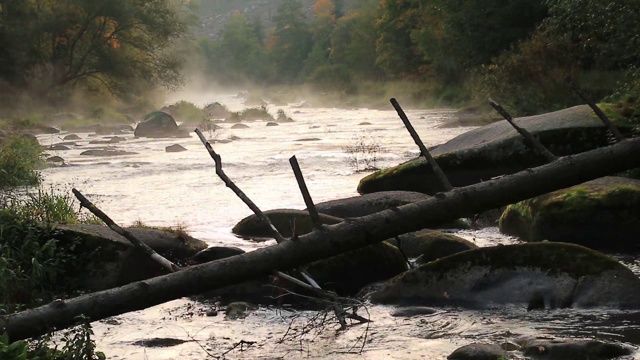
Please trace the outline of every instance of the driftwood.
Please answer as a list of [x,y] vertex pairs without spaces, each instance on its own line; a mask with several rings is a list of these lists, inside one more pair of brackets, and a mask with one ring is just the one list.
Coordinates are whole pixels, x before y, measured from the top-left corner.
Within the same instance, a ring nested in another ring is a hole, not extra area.
[[444,173],[433,157],[431,155],[426,147],[413,127],[408,118],[399,104],[395,98],[391,98],[390,101],[392,105],[397,112],[414,141],[419,148],[423,157],[428,161],[432,168],[434,172],[438,177],[443,187],[446,191],[450,191],[453,187]]
[[420,230],[425,222],[442,222],[496,208],[604,176],[635,168],[640,166],[640,139],[631,139],[607,147],[571,156],[563,157],[552,163],[488,181],[439,194],[424,201],[405,205],[366,216],[347,220],[301,236],[298,241],[289,241],[243,254],[188,268],[166,275],[108,290],[85,295],[67,300],[59,300],[47,305],[0,317],[0,332],[6,331],[12,341],[42,335],[48,331],[73,326],[75,316],[83,315],[93,321],[128,312],[142,309],[175,299],[238,283],[269,274],[276,270],[286,270],[379,242],[403,233]]
[[321,229],[322,224],[321,223],[319,215],[307,187],[296,157],[297,156],[292,156],[289,160],[291,166],[299,186],[301,192],[312,221],[313,226],[317,229]]
[[105,223],[110,229],[129,240],[135,247],[147,255],[152,259],[160,264],[165,268],[171,272],[180,271],[180,267],[157,253],[147,245],[138,239],[132,234],[119,226],[108,216],[87,199],[84,195],[74,188],[72,192],[80,202],[81,206],[86,208]]
[[625,138],[622,134],[602,111],[591,99],[581,92],[570,78],[567,78],[566,81],[567,85],[584,101],[591,107],[594,112],[601,120],[605,125],[613,134],[617,141],[621,141],[625,139]]
[[558,158],[553,154],[532,135],[529,132],[515,124],[511,115],[499,104],[493,100],[489,99],[490,104],[507,121],[518,133],[524,137],[526,141],[543,155],[548,162],[553,162]]

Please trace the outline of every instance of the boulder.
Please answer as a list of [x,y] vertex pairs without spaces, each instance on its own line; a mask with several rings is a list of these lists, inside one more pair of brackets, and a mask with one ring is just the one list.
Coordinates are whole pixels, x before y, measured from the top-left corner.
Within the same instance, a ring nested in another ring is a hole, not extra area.
[[[478,246],[464,239],[457,236],[430,229],[424,229],[420,231],[404,234],[397,237],[400,239],[399,246],[406,256],[410,258],[415,258],[419,257],[419,264],[425,263],[447,256],[464,251],[478,248]],[[398,247],[398,242],[395,238],[386,241]]]
[[104,157],[115,156],[130,155],[134,155],[138,153],[134,152],[129,152],[121,150],[109,149],[94,149],[90,150],[87,150],[81,153],[80,154],[80,155],[85,156],[91,156]]
[[51,156],[47,158],[46,159],[45,161],[50,165],[56,166],[60,166],[65,165],[65,161],[62,157],[58,156]]
[[408,269],[408,264],[398,248],[385,242],[381,242],[358,249],[326,259],[320,260],[307,265],[307,270],[323,289],[331,289],[343,296],[353,296],[365,286],[375,282],[386,280],[404,272]]
[[[56,238],[62,241],[76,241],[78,249],[82,249],[92,256],[92,263],[90,268],[80,276],[79,282],[83,284],[83,288],[94,291],[118,286],[164,274],[166,273],[166,269],[139,251],[126,239],[105,226],[85,224],[81,225],[58,225]],[[134,227],[125,228],[144,243],[166,258],[176,263],[181,263],[207,247],[206,243],[192,237],[181,231]]]
[[249,126],[245,124],[239,123],[237,124],[233,124],[235,125],[231,126],[231,129],[244,129],[249,128]]
[[187,151],[187,149],[182,146],[178,144],[174,144],[174,145],[167,146],[165,149],[166,152],[171,153]]
[[268,127],[279,126],[279,124],[275,122],[267,122],[266,126]]
[[[454,187],[466,186],[506,174],[510,174],[545,163],[545,159],[525,143],[524,139],[504,120],[472,130],[432,149],[431,154],[443,170]],[[588,106],[582,105],[550,113],[514,119],[516,124],[524,128],[540,140],[550,151],[559,156],[574,154],[590,150],[610,144],[610,133]],[[428,162],[421,157],[390,168],[377,171],[361,179],[357,192],[364,194],[379,191],[398,190],[415,191],[431,194],[444,190]],[[618,127],[623,132],[633,131],[629,125]]]
[[508,353],[498,345],[490,344],[468,344],[457,349],[447,357],[447,360],[500,360],[507,359]]
[[44,148],[47,150],[56,151],[62,151],[71,149],[68,146],[60,144],[55,144]]
[[568,242],[607,251],[639,251],[640,247],[637,236],[640,232],[640,180],[616,177],[605,177],[565,189],[560,190],[508,206],[500,220],[500,230],[506,234],[516,236],[527,241],[539,241],[544,240]]
[[427,263],[398,276],[381,285],[368,290],[372,303],[415,304],[430,306],[441,304],[477,307],[485,307],[497,304],[514,304],[528,306],[533,302],[541,302],[545,308],[610,306],[620,308],[640,308],[640,279],[629,269],[607,255],[573,244],[545,242],[482,248],[466,251]]
[[[403,205],[425,200],[430,197],[422,193],[403,191],[384,191],[341,199],[333,200],[316,204],[317,212],[341,218],[351,218],[364,216]],[[424,228],[460,228],[465,229],[470,227],[463,221],[453,221],[443,224],[435,224],[424,222]]]
[[69,134],[65,136],[64,136],[63,140],[78,140],[82,138],[76,134]]
[[217,102],[214,102],[209,104],[205,106],[204,110],[209,118],[222,119],[223,119],[230,115],[230,111],[223,105]]
[[[280,233],[285,237],[289,237],[293,236],[293,228],[298,236],[311,232],[313,226],[308,211],[288,209],[276,209],[265,211],[264,213]],[[232,232],[239,236],[259,241],[271,239],[271,235],[268,225],[263,224],[254,213],[242,220],[232,228]],[[341,222],[343,219],[320,213],[320,219],[323,224],[335,224]]]
[[555,360],[578,359],[602,360],[618,358],[622,356],[630,355],[633,352],[628,348],[621,345],[592,340],[561,340],[535,339],[531,340],[521,341],[523,355],[534,360]]
[[137,137],[161,138],[170,137],[189,137],[189,133],[180,129],[171,115],[161,111],[156,111],[145,116],[144,120],[137,125],[134,134]]
[[234,247],[209,247],[203,250],[202,250],[197,253],[192,257],[190,262],[196,264],[200,264],[221,259],[237,255],[243,254],[246,252],[240,248]]

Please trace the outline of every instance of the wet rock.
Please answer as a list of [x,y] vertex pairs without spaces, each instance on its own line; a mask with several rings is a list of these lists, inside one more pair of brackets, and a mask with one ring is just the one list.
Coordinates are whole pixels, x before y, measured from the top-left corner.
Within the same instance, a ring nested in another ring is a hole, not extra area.
[[507,352],[497,345],[489,344],[470,344],[459,348],[447,357],[448,360],[502,360],[507,358]]
[[167,146],[165,149],[165,151],[169,153],[173,153],[187,151],[187,149],[182,146],[178,144],[174,144],[174,145]]
[[26,131],[33,134],[56,134],[60,133],[60,130],[54,127],[43,125],[38,125],[33,127],[32,127]]
[[71,149],[67,146],[59,144],[55,144],[48,147],[45,147],[46,150],[57,151],[61,151],[67,150]]
[[592,250],[573,244],[547,242],[516,245],[489,247],[469,250],[427,263],[398,276],[373,290],[369,297],[376,303],[433,305],[448,304],[477,307],[489,306],[493,304],[520,304],[527,307],[535,297],[542,297],[546,308],[605,306],[623,308],[640,308],[640,280],[629,269],[610,257]]
[[98,135],[114,135],[126,133],[133,131],[133,126],[126,124],[112,124],[106,125],[100,124],[96,124],[93,131]]
[[507,207],[500,220],[500,230],[506,234],[516,236],[527,241],[539,241],[544,240],[568,242],[606,251],[640,251],[637,235],[640,231],[640,180],[616,177],[605,177],[523,201]]
[[349,218],[365,216],[391,208],[428,199],[430,197],[422,193],[403,191],[384,191],[374,193],[323,202],[316,204],[316,208],[318,212],[341,218]]
[[82,138],[76,134],[68,134],[62,139],[65,140],[78,140]]
[[171,115],[161,111],[156,111],[145,116],[144,120],[137,125],[134,134],[137,137],[159,138],[178,137],[189,137],[188,132],[179,129],[177,124]]
[[275,122],[267,122],[266,126],[268,127],[279,126],[279,124]]
[[217,102],[214,102],[209,104],[205,106],[204,110],[209,118],[223,119],[229,116],[230,115],[230,111],[223,105]]
[[630,355],[632,352],[630,349],[618,344],[606,343],[598,341],[562,340],[537,340],[527,341],[523,344],[523,354],[529,358],[536,360],[538,359],[551,360],[581,359],[598,360],[602,360],[618,358],[622,356]]
[[243,254],[246,252],[240,248],[234,247],[216,247],[209,247],[199,252],[192,257],[192,263],[200,264],[225,258],[237,255]]
[[323,289],[331,289],[341,295],[348,296],[354,295],[364,287],[372,283],[389,279],[408,270],[408,265],[405,259],[396,247],[384,241],[329,258],[308,264],[307,270]]
[[405,308],[400,308],[392,312],[390,316],[397,317],[411,317],[423,315],[429,315],[433,314],[437,312],[437,310],[432,308],[426,307],[403,307]]
[[[302,235],[310,232],[313,228],[310,216],[308,211],[289,209],[275,209],[266,211],[264,213],[280,233],[285,237],[289,237],[293,236],[293,230],[295,227],[296,235]],[[233,227],[232,232],[237,235],[259,241],[264,240],[271,239],[271,233],[269,227],[261,222],[255,214],[253,214],[243,219]],[[320,219],[323,224],[335,224],[342,221],[342,219],[328,215],[320,214]]]
[[51,156],[46,159],[46,162],[52,165],[56,166],[60,166],[65,165],[65,161],[62,157],[58,156]]
[[[537,166],[545,163],[545,159],[532,148],[526,144],[524,140],[507,122],[503,120],[467,132],[435,148],[431,153],[447,176],[453,187],[459,187],[474,184],[501,175],[514,173],[530,167]],[[555,154],[561,156],[578,153],[609,145],[610,141],[609,131],[594,115],[589,106],[583,105],[550,113],[515,119],[516,123],[530,132]],[[358,187],[358,193],[370,193],[379,191],[398,190],[415,191],[432,194],[443,190],[442,186],[427,161],[422,158],[417,158],[394,167],[375,172],[362,179]],[[632,131],[631,127],[620,124],[621,131],[626,132]]]
[[369,122],[362,122],[357,125],[363,126],[371,125],[373,125]]
[[121,150],[107,149],[94,149],[90,150],[87,150],[79,154],[85,156],[108,157],[113,156],[134,155],[138,153],[134,152],[129,152]]
[[320,141],[322,139],[318,138],[302,138],[298,139],[294,140],[294,141],[303,142]]
[[126,141],[126,138],[121,137],[117,136],[113,136],[115,137],[112,137],[107,140],[93,140],[88,143],[90,144],[114,144]]
[[[76,241],[78,250],[82,253],[92,254],[92,263],[89,269],[78,276],[77,282],[86,290],[100,290],[114,287],[164,274],[166,274],[166,270],[146,255],[135,249],[129,241],[105,226],[83,224],[85,225],[58,225],[56,238],[62,241]],[[201,250],[207,247],[206,243],[192,237],[181,231],[173,231],[150,228],[131,227],[126,229],[141,241],[172,262],[179,263],[191,257]]]
[[231,126],[231,129],[244,129],[249,128],[249,126],[245,124],[237,123],[239,124],[233,124],[235,125]]
[[233,320],[242,319],[248,316],[252,312],[258,309],[256,305],[246,302],[234,302],[227,305],[225,312],[225,320]]
[[150,339],[146,339],[140,340],[133,342],[133,345],[152,348],[163,347],[171,347],[179,345],[189,341],[190,340],[185,340],[173,338],[152,338]]
[[[400,241],[399,246],[408,258],[414,258],[418,257],[417,263],[422,264],[463,251],[478,248],[478,246],[464,239],[454,235],[428,229],[424,229],[417,232],[408,233],[399,236]],[[398,241],[394,238],[387,241],[394,245],[398,246]]]

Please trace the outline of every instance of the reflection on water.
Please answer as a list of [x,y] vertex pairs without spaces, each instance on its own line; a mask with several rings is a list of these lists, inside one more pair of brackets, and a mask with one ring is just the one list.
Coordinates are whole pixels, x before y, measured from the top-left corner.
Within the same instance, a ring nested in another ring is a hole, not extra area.
[[[563,338],[592,338],[622,342],[631,345],[640,345],[640,313],[605,310],[580,310],[568,309],[534,312],[508,307],[479,311],[450,308],[439,309],[433,314],[404,318],[391,316],[393,307],[375,306],[368,308],[373,324],[356,326],[343,333],[336,333],[334,324],[329,324],[323,331],[306,333],[304,337],[281,340],[291,330],[292,316],[303,316],[293,322],[294,327],[304,327],[305,318],[317,315],[311,312],[295,313],[272,309],[261,309],[242,320],[225,321],[223,315],[205,316],[211,306],[182,299],[145,310],[126,314],[93,324],[99,349],[114,359],[201,359],[208,356],[222,356],[251,359],[280,357],[353,358],[443,359],[458,347],[473,342],[496,343],[513,340],[520,336],[551,336]],[[183,225],[194,236],[214,245],[238,246],[250,250],[273,243],[255,244],[238,239],[229,232],[232,226],[251,213],[216,176],[211,158],[195,135],[185,139],[136,139],[131,135],[113,147],[139,154],[117,157],[101,158],[80,156],[81,152],[91,148],[89,134],[80,134],[79,146],[65,151],[50,151],[52,155],[62,156],[70,166],[44,170],[46,184],[77,187],[120,225],[129,225],[138,220],[150,225],[163,226]],[[216,139],[238,138],[226,144],[214,143],[214,148],[222,156],[224,171],[263,210],[278,208],[306,208],[288,163],[289,156],[296,155],[314,201],[318,202],[356,195],[357,182],[366,174],[355,172],[344,149],[358,137],[380,144],[384,151],[378,154],[378,167],[392,166],[415,156],[419,152],[394,110],[302,108],[282,107],[296,122],[269,128],[261,121],[249,123],[250,128],[236,130],[225,124]],[[437,127],[451,118],[452,110],[408,110],[407,114],[426,145],[434,146],[470,129]],[[480,246],[514,243],[515,239],[502,235],[494,227],[475,231],[463,231],[456,233]],[[155,348],[142,347],[133,343],[150,338],[177,338],[186,342],[171,347]],[[195,100],[202,103],[217,101],[237,111],[242,108],[238,100],[230,96],[210,96]],[[49,145],[61,141],[61,134],[39,136],[41,143]],[[165,146],[181,144],[188,150],[180,153],[165,153]],[[623,258],[624,262],[639,274],[640,262],[635,258]],[[321,140],[301,142],[300,138],[317,138]],[[242,340],[252,344],[234,348]],[[365,121],[372,125],[357,125]]]

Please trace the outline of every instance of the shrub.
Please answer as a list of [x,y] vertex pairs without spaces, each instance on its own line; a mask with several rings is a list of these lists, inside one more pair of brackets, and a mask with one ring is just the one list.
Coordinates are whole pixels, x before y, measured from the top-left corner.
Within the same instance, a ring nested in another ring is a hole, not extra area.
[[42,180],[36,169],[42,162],[41,156],[42,152],[41,146],[35,141],[26,137],[14,136],[0,144],[0,189],[8,187],[24,185],[36,185]]
[[349,164],[356,172],[378,170],[377,165],[380,154],[384,152],[384,150],[380,144],[380,139],[378,138],[360,135],[362,136],[354,136],[351,144],[345,146],[343,150],[349,155],[347,160]]
[[174,104],[169,107],[171,113],[177,121],[192,123],[198,123],[207,118],[204,110],[198,107],[194,104],[190,102],[182,100]]
[[260,120],[271,121],[275,120],[271,114],[269,114],[267,107],[263,104],[262,106],[254,108],[247,108],[239,112],[232,112],[230,116],[224,120],[230,122],[249,121]]

